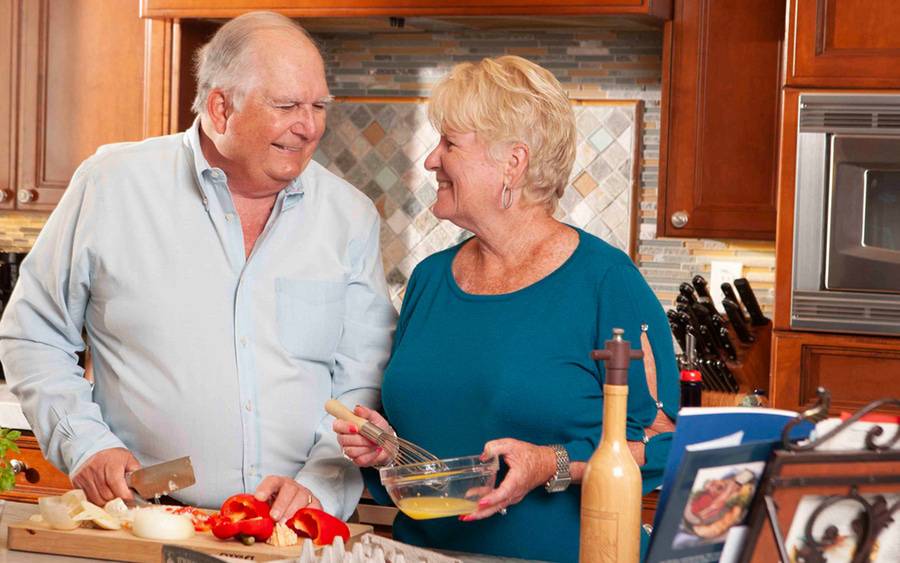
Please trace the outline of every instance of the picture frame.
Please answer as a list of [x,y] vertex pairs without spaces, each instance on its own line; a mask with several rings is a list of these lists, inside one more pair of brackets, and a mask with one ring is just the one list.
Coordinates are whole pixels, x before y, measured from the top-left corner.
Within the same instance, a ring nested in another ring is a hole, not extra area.
[[833,563],[840,562],[896,561],[900,553],[900,450],[868,452],[815,452],[777,451],[768,465],[760,486],[760,492],[751,510],[746,547],[741,559],[742,563],[818,561]]

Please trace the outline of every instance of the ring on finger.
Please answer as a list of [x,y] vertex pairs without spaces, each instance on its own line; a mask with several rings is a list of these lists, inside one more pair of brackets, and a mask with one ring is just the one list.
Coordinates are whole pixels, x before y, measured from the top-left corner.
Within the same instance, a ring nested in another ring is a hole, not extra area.
[[306,506],[309,506],[312,502],[313,499],[311,494],[308,494],[308,497],[306,502]]
[[503,507],[499,509],[499,511],[500,515],[504,516],[508,513],[507,508]]
[[344,448],[341,448],[341,451],[342,455],[345,459],[349,461],[353,461],[351,457],[349,456]]

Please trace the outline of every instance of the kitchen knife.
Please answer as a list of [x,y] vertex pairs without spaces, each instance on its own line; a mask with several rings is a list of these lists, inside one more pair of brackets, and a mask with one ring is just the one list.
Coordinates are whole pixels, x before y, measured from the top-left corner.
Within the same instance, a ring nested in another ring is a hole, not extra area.
[[747,278],[739,278],[734,280],[734,285],[741,298],[741,300],[750,315],[752,324],[756,326],[760,326],[768,324],[769,320],[764,316],[754,293]]
[[668,318],[671,330],[676,340],[682,351],[686,350],[686,330],[684,325],[678,315],[676,311],[669,309],[666,314]]
[[724,298],[727,298],[738,304],[741,311],[741,315],[745,320],[749,321],[749,315],[747,315],[742,305],[731,284],[727,282],[723,282],[721,285],[721,288]]
[[739,386],[733,374],[724,362],[718,359],[716,360],[712,360],[713,366],[722,377],[725,382],[728,386],[730,392],[735,393],[739,392]]
[[708,338],[713,348],[713,352],[716,357],[720,357],[722,353],[722,346],[719,337],[719,332],[717,328],[713,326],[709,310],[702,303],[695,303],[691,308],[700,325],[706,330],[703,333],[705,338]]
[[742,316],[739,305],[735,302],[725,297],[722,302],[723,306],[735,332],[739,339],[745,343],[751,343],[755,341],[755,337],[750,332]]
[[[682,282],[679,287],[679,295],[684,297],[687,301],[687,304],[692,304],[697,302],[697,297],[694,290],[693,286],[686,282]],[[676,298],[676,302],[679,302],[677,296]]]
[[699,275],[695,275],[692,279],[692,285],[695,290],[698,297],[698,301],[706,307],[711,313],[718,314],[718,310],[717,310],[709,292],[707,282],[703,276]]
[[719,337],[722,347],[726,354],[729,360],[735,361],[737,357],[736,351],[731,341],[729,333],[725,326],[721,326],[719,329]]
[[145,499],[152,499],[193,485],[196,481],[190,458],[188,456],[145,467],[126,474],[126,481],[127,485]]

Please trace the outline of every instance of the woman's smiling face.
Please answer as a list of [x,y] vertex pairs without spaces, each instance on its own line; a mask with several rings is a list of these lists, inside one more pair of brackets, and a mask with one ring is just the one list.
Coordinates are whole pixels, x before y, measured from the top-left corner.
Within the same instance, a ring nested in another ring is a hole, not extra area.
[[488,211],[498,208],[503,182],[503,168],[492,156],[488,147],[475,132],[466,132],[444,131],[438,144],[427,157],[424,164],[426,169],[435,172],[438,186],[437,198],[431,210],[438,219],[446,219],[463,228],[470,228],[473,221]]

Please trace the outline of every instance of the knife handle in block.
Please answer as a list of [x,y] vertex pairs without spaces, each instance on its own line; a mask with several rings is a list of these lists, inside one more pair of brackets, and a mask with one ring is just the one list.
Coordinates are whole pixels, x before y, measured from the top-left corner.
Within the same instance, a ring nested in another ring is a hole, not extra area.
[[335,399],[329,399],[325,404],[325,410],[334,417],[353,424],[360,428],[369,421],[355,414],[340,402]]
[[741,298],[741,300],[750,315],[753,326],[765,326],[769,321],[764,315],[749,282],[746,278],[739,278],[734,280],[734,286]]

